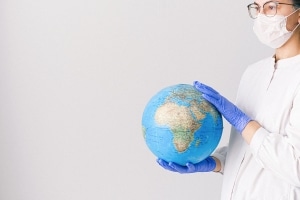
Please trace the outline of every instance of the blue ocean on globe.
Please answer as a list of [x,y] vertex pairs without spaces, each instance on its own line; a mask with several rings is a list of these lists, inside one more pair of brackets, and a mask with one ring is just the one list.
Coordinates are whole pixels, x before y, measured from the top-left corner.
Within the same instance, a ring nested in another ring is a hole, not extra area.
[[198,163],[210,155],[216,148],[220,141],[223,129],[223,123],[221,114],[216,109],[216,108],[202,97],[200,92],[191,85],[187,84],[177,84],[163,89],[153,96],[147,104],[144,110],[142,118],[142,123],[143,135],[146,143],[151,152],[157,157],[165,160],[169,162],[174,162],[181,165],[185,165],[187,162]]

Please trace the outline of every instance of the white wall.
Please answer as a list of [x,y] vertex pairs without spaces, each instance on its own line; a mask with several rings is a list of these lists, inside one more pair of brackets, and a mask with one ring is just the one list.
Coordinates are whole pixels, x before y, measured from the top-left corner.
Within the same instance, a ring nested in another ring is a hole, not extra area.
[[[248,1],[146,0],[1,0],[0,6],[0,200],[136,200],[178,200],[182,199],[197,200],[203,199],[216,200],[220,197],[222,175],[212,173],[184,175],[176,174],[164,170],[158,166],[143,140],[141,128],[141,118],[144,107],[149,99],[159,90],[169,85],[181,83],[192,83],[196,79],[212,86],[228,98],[234,100],[240,77],[247,65],[271,54],[271,51],[259,43],[252,31],[252,22],[248,15],[246,7]],[[226,144],[229,136],[229,125],[225,122],[224,134],[220,145]]]

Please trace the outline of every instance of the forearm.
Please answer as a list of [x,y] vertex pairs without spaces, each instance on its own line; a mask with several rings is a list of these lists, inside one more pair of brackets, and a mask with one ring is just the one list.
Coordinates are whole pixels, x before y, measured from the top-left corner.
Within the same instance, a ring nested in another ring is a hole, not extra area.
[[248,144],[250,144],[252,139],[256,132],[261,126],[258,122],[254,121],[250,121],[246,126],[242,132],[243,133],[241,133],[244,139],[247,143]]
[[[258,122],[254,121],[250,121],[246,126],[242,133],[242,135],[245,141],[246,141],[249,145],[255,133],[261,126]],[[213,156],[212,157],[215,161],[216,162],[216,166],[214,170],[212,171],[216,172],[220,172],[222,167],[220,160],[217,157]]]
[[[252,120],[252,121],[249,122],[241,133],[245,141],[249,144],[250,144],[252,139],[256,132],[261,126],[258,122]],[[216,164],[216,166],[214,170],[212,171],[216,172],[220,172],[222,167],[221,164],[220,160],[216,157],[213,156],[212,158],[215,160]]]
[[299,149],[299,133],[297,130],[293,130],[288,126],[286,129],[287,132],[285,134],[281,134],[274,132],[270,132],[263,128],[259,128],[254,135],[251,141],[250,145],[251,151],[257,162],[265,169],[271,172],[276,176],[283,179],[290,184],[295,186],[300,187],[300,181],[299,160],[300,156]]
[[216,172],[220,172],[221,170],[221,163],[219,159],[215,157],[211,157],[215,160],[216,164],[216,166],[214,170],[212,171]]

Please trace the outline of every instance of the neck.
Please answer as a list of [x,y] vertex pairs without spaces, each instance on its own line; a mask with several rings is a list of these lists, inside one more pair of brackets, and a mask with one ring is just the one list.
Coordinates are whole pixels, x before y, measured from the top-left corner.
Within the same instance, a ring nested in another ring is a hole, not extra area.
[[293,57],[300,54],[300,31],[299,26],[295,31],[290,39],[281,47],[277,49],[276,48],[275,55],[275,61],[282,59]]

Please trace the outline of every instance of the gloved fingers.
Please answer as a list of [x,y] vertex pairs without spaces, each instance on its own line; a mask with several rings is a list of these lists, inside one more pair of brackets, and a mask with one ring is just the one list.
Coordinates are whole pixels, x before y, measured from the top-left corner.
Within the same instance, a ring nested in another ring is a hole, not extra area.
[[171,167],[176,171],[180,173],[188,173],[188,169],[187,166],[184,166],[171,162],[169,164],[170,168]]
[[218,111],[222,113],[222,115],[226,115],[227,110],[228,111],[233,112],[236,106],[232,103],[229,101],[224,97],[218,94],[218,96],[212,96],[205,94],[201,95],[208,101],[215,106],[218,110]]
[[211,96],[214,96],[220,94],[217,91],[212,88],[211,87],[199,82],[200,81],[195,81],[194,83],[194,87],[201,92],[205,94],[207,94]]
[[204,170],[208,171],[212,171],[214,170],[216,166],[216,162],[214,158],[211,156],[209,156],[201,162],[202,164],[202,166],[206,166],[206,169]]
[[177,172],[175,169],[170,166],[169,167],[169,162],[166,161],[162,159],[159,158],[156,160],[159,165],[165,169],[170,171]]
[[208,94],[202,94],[202,97],[212,104],[216,106],[217,108],[219,104],[220,106],[221,104],[220,99],[220,95],[216,96],[212,96]]
[[196,170],[194,169],[196,169],[195,165],[189,162],[186,164],[186,165],[188,169],[189,172],[195,172]]
[[[242,111],[234,104],[221,95],[213,89],[212,88],[201,83],[195,80],[194,85],[194,86],[198,91],[202,92],[202,96],[209,102],[215,106],[218,110],[230,124],[234,126],[238,131],[238,132],[242,132],[242,131],[249,122],[251,119]],[[198,165],[195,167],[198,168]]]

